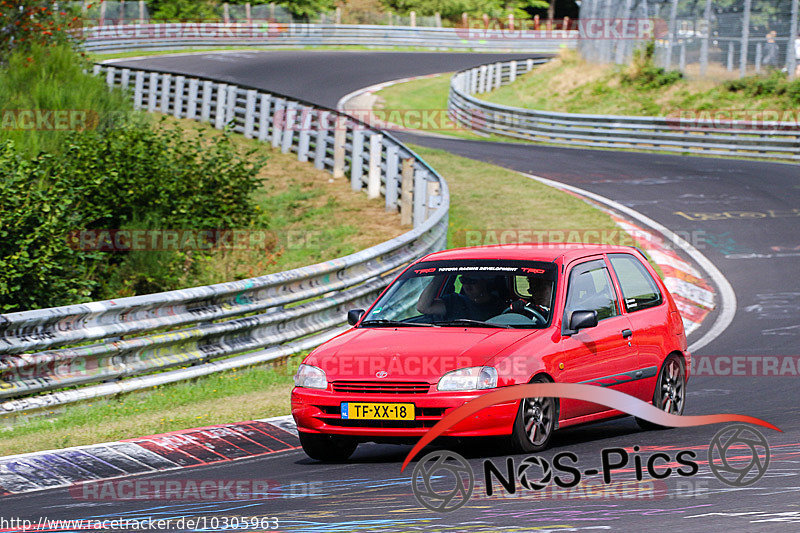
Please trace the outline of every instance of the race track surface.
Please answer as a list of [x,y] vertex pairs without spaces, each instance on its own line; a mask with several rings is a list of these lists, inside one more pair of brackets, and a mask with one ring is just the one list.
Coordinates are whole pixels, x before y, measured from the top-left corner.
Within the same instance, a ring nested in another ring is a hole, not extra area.
[[[793,165],[716,159],[425,138],[404,134],[403,139],[566,183],[606,196],[633,208],[673,230],[697,234],[695,246],[721,270],[735,290],[738,305],[734,320],[722,335],[693,355],[698,359],[709,356],[746,357],[743,375],[760,366],[765,357],[794,356],[794,375],[783,365],[784,376],[697,376],[690,379],[687,414],[739,413],[760,417],[782,428],[783,434],[762,428],[772,451],[766,475],[751,487],[734,488],[721,483],[706,466],[706,449],[719,426],[644,432],[628,417],[557,433],[552,448],[541,455],[548,460],[565,450],[577,454],[580,470],[600,468],[602,448],[639,446],[644,461],[657,450],[666,451],[672,460],[679,449],[696,451],[699,473],[686,477],[673,475],[654,485],[636,483],[630,462],[628,472],[616,472],[612,481],[625,480],[625,487],[597,497],[590,492],[541,494],[521,489],[516,494],[485,497],[482,464],[485,457],[504,468],[506,455],[493,445],[477,452],[458,448],[475,470],[477,482],[472,500],[453,513],[435,513],[420,506],[411,493],[411,471],[399,472],[409,446],[362,444],[349,464],[323,465],[310,460],[299,449],[264,457],[135,478],[139,480],[272,480],[269,497],[238,502],[223,498],[194,501],[131,501],[85,500],[64,489],[1,498],[4,517],[49,518],[275,517],[281,531],[581,531],[585,530],[666,531],[797,530],[800,517],[798,393],[797,360],[800,335],[800,233],[800,171]],[[280,52],[224,54],[118,62],[124,64],[218,77],[294,95],[332,108],[340,97],[358,88],[391,79],[463,68],[510,55],[356,52]],[[596,488],[601,477],[586,474]]]

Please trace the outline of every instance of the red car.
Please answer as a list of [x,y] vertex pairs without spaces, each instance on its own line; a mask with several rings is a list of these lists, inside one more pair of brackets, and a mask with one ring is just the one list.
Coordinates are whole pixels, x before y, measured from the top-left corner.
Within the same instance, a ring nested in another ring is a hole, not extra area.
[[[413,263],[389,285],[369,310],[353,310],[347,315],[352,328],[315,349],[299,367],[291,397],[292,411],[304,450],[313,459],[336,462],[347,459],[361,442],[407,442],[417,440],[447,413],[491,389],[533,382],[587,383],[617,389],[677,415],[683,412],[690,359],[682,321],[671,295],[641,252],[632,247],[589,245],[544,245],[489,246],[435,252]],[[596,404],[569,399],[533,398],[492,406],[450,428],[446,434],[451,437],[506,436],[515,452],[535,452],[546,448],[555,429],[625,415]]]

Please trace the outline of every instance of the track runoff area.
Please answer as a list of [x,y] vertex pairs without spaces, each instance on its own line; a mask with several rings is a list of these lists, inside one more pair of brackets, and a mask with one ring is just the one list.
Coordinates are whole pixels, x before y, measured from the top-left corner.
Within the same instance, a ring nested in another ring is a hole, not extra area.
[[[489,162],[606,198],[677,234],[701,236],[691,243],[727,280],[735,296],[730,324],[693,352],[694,364],[685,414],[742,413],[773,422],[782,432],[759,428],[764,442],[752,433],[717,434],[726,424],[641,432],[630,417],[557,432],[551,448],[532,457],[508,455],[484,449],[475,454],[461,448],[466,464],[436,474],[459,476],[466,488],[471,470],[475,480],[466,503],[447,513],[424,507],[412,490],[412,470],[400,471],[410,446],[363,445],[347,464],[320,464],[307,458],[292,439],[292,426],[287,419],[264,421],[249,430],[284,443],[251,445],[256,454],[220,459],[214,457],[242,453],[212,448],[208,437],[189,436],[158,441],[176,453],[195,457],[194,465],[149,471],[108,481],[96,480],[86,493],[76,490],[84,484],[2,496],[1,531],[84,529],[115,526],[122,529],[327,531],[424,531],[629,530],[653,527],[702,531],[795,529],[800,516],[796,507],[798,484],[795,458],[800,451],[800,426],[793,401],[797,396],[797,343],[800,332],[800,283],[796,276],[800,246],[796,232],[800,194],[795,165],[434,138],[401,133],[400,139]],[[220,78],[292,94],[328,106],[358,88],[398,78],[451,71],[520,55],[506,54],[275,51],[187,55],[118,63]],[[764,470],[757,482],[741,487],[724,482],[725,472],[713,471],[708,461],[724,448],[730,457],[747,454],[754,457],[750,477]],[[565,454],[573,454],[580,479],[574,487],[563,487],[554,480],[570,481],[563,468]],[[716,308],[690,337],[690,344],[705,336],[725,309]],[[64,463],[49,456],[40,464],[62,477],[68,476]],[[221,439],[247,438],[238,429],[226,428]],[[494,469],[504,475],[505,485],[493,474],[487,484],[485,473]],[[697,260],[678,251],[682,259],[698,269]],[[184,445],[197,446],[190,454]],[[78,520],[67,525],[56,520]]]

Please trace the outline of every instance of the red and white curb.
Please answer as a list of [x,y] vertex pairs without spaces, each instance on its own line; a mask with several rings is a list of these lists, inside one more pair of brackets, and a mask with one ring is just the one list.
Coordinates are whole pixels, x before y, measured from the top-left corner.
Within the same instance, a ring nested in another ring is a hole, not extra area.
[[82,483],[212,464],[272,454],[300,448],[296,427],[290,415],[269,419],[202,427],[119,441],[18,455],[0,458],[0,495],[18,494],[60,487],[69,487]]

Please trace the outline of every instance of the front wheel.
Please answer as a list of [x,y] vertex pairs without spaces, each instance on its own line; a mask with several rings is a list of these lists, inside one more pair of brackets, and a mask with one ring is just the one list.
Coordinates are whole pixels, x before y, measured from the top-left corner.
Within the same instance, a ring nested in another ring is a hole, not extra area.
[[[555,399],[551,397],[538,397],[534,398],[525,398],[521,400],[520,405],[514,425],[514,429],[511,438],[512,449],[517,453],[528,453],[542,451],[548,447],[556,425],[557,410]],[[544,377],[535,378],[531,383],[550,383]]]
[[345,437],[330,435],[299,432],[299,439],[304,451],[310,458],[324,462],[341,462],[347,460],[354,452],[358,444],[355,440]]
[[[673,415],[680,415],[684,412],[685,402],[686,377],[683,362],[674,355],[667,358],[661,369],[657,380],[653,398],[653,405],[659,409]],[[666,429],[666,427],[636,417],[636,422],[644,430],[658,429]]]

